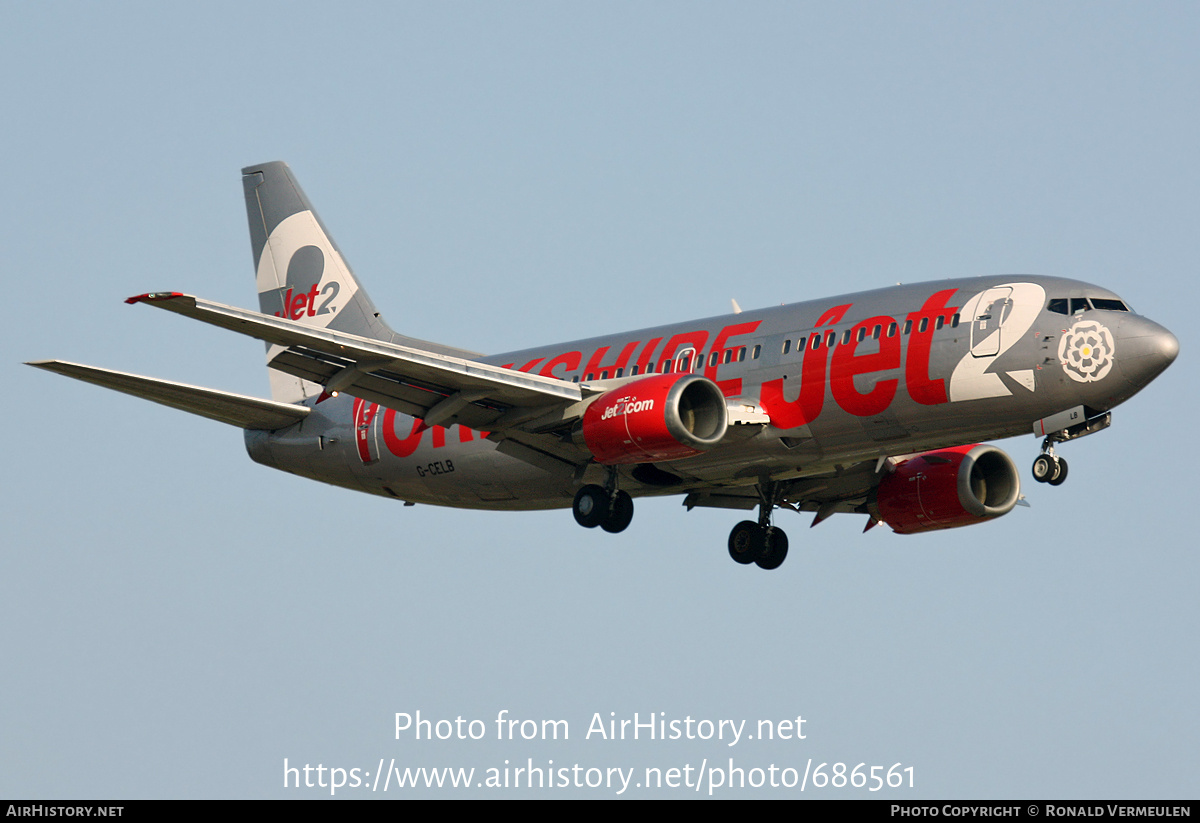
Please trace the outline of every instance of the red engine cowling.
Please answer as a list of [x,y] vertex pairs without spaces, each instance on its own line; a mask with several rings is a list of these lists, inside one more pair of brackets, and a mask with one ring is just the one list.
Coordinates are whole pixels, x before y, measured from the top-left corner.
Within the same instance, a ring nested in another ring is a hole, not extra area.
[[886,523],[897,533],[908,534],[970,525],[1008,513],[1017,503],[1020,491],[1019,474],[1011,458],[1000,449],[987,445],[966,445],[958,447],[928,452],[903,460],[877,487],[871,508],[873,516]]
[[715,446],[724,436],[728,425],[726,399],[713,381],[695,374],[662,374],[642,378],[600,395],[587,407],[582,420],[581,431],[584,442],[599,463],[611,465],[665,461],[691,457]]

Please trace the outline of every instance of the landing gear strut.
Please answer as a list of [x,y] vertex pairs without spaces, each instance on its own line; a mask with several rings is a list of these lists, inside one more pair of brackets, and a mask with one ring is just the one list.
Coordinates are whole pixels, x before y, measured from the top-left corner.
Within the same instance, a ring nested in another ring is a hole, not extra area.
[[611,533],[618,533],[623,531],[630,525],[634,511],[633,501],[628,493],[616,489],[616,476],[614,472],[610,477],[608,488],[593,484],[584,485],[576,494],[572,506],[573,514],[578,524],[587,528],[599,526],[605,531]]
[[1066,461],[1054,453],[1054,444],[1052,439],[1048,437],[1042,443],[1043,453],[1033,460],[1032,473],[1035,481],[1049,484],[1054,486],[1061,485],[1066,479],[1068,472],[1068,465]]
[[728,546],[730,555],[735,562],[745,565],[753,563],[763,569],[770,570],[778,568],[786,558],[788,551],[788,538],[784,531],[773,526],[770,521],[771,511],[779,503],[775,496],[774,483],[759,485],[760,502],[758,522],[742,521],[735,526],[729,535]]

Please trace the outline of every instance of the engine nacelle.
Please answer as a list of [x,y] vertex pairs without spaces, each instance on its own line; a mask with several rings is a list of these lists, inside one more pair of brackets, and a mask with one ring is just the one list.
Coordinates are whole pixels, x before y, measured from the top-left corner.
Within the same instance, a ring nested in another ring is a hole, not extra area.
[[715,383],[701,376],[687,373],[646,376],[600,395],[587,408],[582,419],[581,432],[584,442],[599,463],[610,465],[668,461],[694,456],[718,444],[725,435],[728,424],[726,399]]
[[905,459],[877,486],[870,513],[887,524],[897,533],[908,534],[969,525],[1006,514],[1016,506],[1020,492],[1019,473],[1011,458],[1000,449],[987,445],[967,445],[928,452]]

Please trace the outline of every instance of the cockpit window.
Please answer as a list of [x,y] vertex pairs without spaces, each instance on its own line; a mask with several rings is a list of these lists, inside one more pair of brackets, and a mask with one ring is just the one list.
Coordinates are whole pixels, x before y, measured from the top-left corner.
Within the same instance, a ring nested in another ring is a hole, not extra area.
[[1053,298],[1047,302],[1047,310],[1053,312],[1066,315],[1074,314],[1091,309],[1106,311],[1113,311],[1130,312],[1129,308],[1123,301],[1113,298],[1078,298]]

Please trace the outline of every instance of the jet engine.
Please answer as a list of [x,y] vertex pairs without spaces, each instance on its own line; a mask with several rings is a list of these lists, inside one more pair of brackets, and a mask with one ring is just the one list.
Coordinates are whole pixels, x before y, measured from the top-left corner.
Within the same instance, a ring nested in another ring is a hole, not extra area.
[[691,457],[717,445],[725,435],[728,424],[726,399],[715,383],[701,376],[686,373],[646,376],[600,395],[587,408],[582,419],[580,432],[584,442],[599,463],[610,465],[657,462]]
[[992,446],[975,444],[927,452],[904,459],[879,483],[870,506],[871,514],[891,527],[896,533],[909,534],[969,525],[1006,514],[1016,506],[1020,491],[1019,474],[1011,458],[1003,451]]

